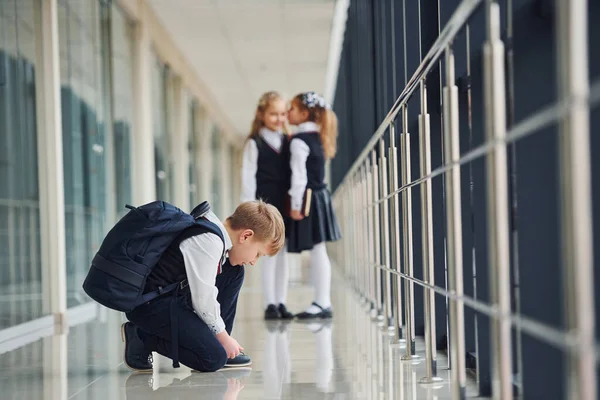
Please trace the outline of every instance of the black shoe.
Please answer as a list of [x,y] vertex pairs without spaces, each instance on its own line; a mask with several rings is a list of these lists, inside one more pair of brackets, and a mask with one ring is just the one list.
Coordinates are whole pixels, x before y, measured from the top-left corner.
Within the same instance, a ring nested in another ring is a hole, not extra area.
[[297,318],[301,320],[312,319],[327,319],[332,318],[332,312],[331,307],[329,307],[325,309],[316,303],[314,302],[311,304],[317,307],[321,310],[321,311],[317,313],[313,313],[303,312],[296,315],[296,319]]
[[265,311],[265,319],[268,320],[280,319],[282,317],[281,316],[277,308],[274,304],[269,304],[266,310]]
[[289,312],[284,304],[279,304],[278,311],[280,315],[280,318],[285,320],[288,319],[293,319],[294,317],[294,315],[290,312]]
[[121,331],[122,339],[125,344],[124,349],[124,363],[129,369],[140,372],[152,372],[153,365],[152,364],[152,353],[147,350],[138,335],[136,327],[131,322],[127,322],[121,325]]
[[224,364],[224,368],[234,368],[247,367],[251,365],[252,363],[251,358],[243,352],[239,352],[241,353],[233,359],[228,359],[225,365]]

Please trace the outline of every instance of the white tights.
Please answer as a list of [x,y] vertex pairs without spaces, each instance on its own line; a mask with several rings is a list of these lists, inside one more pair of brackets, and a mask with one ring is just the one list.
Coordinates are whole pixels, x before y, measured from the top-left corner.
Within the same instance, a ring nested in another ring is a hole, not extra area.
[[289,269],[287,259],[287,249],[285,246],[279,253],[272,257],[264,257],[261,270],[263,291],[265,306],[272,304],[276,305],[281,304],[285,304],[287,297],[289,282]]
[[[310,253],[311,275],[312,282],[315,288],[315,302],[323,308],[327,308],[331,306],[330,288],[331,284],[331,264],[328,256],[325,241],[314,246]],[[312,305],[305,311],[312,314],[322,311],[317,306]]]

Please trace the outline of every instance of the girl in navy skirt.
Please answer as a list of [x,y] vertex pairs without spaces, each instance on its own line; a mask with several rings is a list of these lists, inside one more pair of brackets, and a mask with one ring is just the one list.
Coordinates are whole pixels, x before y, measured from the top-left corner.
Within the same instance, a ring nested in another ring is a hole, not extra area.
[[[291,186],[289,191],[290,199],[290,215],[292,219],[287,225],[288,243],[287,251],[291,253],[299,253],[305,250],[310,250],[312,280],[315,287],[315,297],[313,303],[303,312],[297,315],[298,319],[332,318],[330,291],[331,277],[331,265],[326,248],[326,242],[338,241],[341,237],[340,230],[332,206],[330,194],[325,183],[325,161],[334,157],[336,151],[337,121],[335,114],[321,96],[313,92],[297,94],[292,101],[288,114],[289,123],[298,127],[297,131],[292,138],[290,145]],[[305,217],[307,205],[310,200],[309,215]]]
[[[285,216],[286,193],[290,184],[289,155],[288,135],[286,134],[287,114],[286,104],[282,97],[276,92],[271,91],[263,94],[259,100],[249,136],[244,149],[242,171],[242,202],[260,199],[277,207],[281,214]],[[289,312],[285,306],[289,282],[289,272],[286,255],[285,248],[273,257],[265,257],[262,263],[261,275],[265,307],[265,319],[293,319],[293,314]]]

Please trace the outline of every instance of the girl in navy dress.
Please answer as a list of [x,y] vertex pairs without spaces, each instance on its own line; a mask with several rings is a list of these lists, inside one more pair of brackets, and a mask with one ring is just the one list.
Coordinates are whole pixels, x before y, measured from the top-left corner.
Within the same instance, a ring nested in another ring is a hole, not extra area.
[[[290,220],[287,227],[288,241],[287,252],[294,253],[310,250],[312,280],[315,287],[315,297],[313,303],[303,312],[297,315],[298,319],[332,318],[330,291],[331,279],[331,266],[326,247],[326,242],[338,241],[341,237],[340,230],[332,207],[330,194],[325,183],[325,161],[334,157],[336,151],[337,123],[336,115],[321,96],[313,92],[297,94],[292,101],[288,114],[289,123],[298,127],[297,131],[292,138],[290,145],[291,185],[289,190],[290,200]],[[308,216],[304,216],[304,205],[308,203],[310,199],[310,209]]]
[[[249,136],[244,149],[242,169],[242,202],[260,199],[277,207],[281,214],[285,216],[286,193],[290,184],[289,155],[288,135],[286,134],[287,114],[286,104],[282,97],[276,92],[271,91],[263,94],[259,100]],[[288,311],[285,305],[287,296],[289,281],[289,272],[285,248],[273,257],[267,257],[263,260],[261,273],[265,308],[265,319],[293,319],[293,314]]]

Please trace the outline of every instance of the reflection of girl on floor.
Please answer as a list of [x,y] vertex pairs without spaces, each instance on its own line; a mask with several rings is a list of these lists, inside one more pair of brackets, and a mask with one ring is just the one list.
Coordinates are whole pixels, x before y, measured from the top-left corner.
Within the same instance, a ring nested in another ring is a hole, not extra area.
[[[289,348],[289,323],[276,321],[267,321],[267,327],[264,356],[264,390],[266,398],[282,398],[285,392],[294,392],[293,386],[298,382],[292,382],[292,361]],[[314,334],[315,342],[315,376],[314,380],[317,393],[331,393],[330,386],[334,366],[332,344],[332,333],[331,320],[315,321],[304,325]],[[288,390],[284,390],[286,385]]]
[[282,385],[291,383],[291,360],[289,346],[289,333],[287,328],[290,322],[285,321],[266,321],[267,330],[266,335],[264,353],[264,385],[265,397],[270,398],[280,398],[282,395]]
[[316,339],[316,357],[315,382],[318,392],[328,393],[331,392],[330,386],[334,365],[332,343],[332,331],[331,320],[323,322],[313,322],[306,325],[315,335]]

